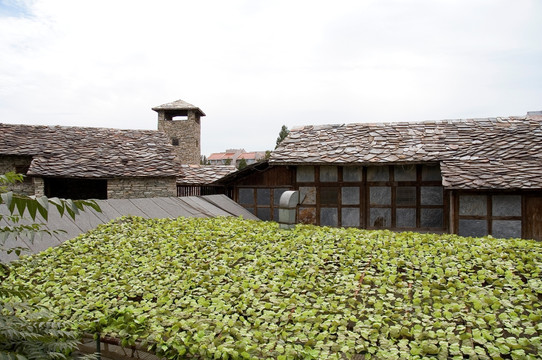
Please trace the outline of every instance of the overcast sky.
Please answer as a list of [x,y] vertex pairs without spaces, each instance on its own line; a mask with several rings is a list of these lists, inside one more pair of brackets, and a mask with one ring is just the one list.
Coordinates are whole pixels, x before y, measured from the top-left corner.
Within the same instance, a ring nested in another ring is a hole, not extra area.
[[272,149],[282,124],[293,126],[311,124],[434,120],[494,116],[525,115],[527,111],[542,110],[542,0],[354,0],[350,1],[242,0],[152,0],[0,0],[0,122],[11,123],[89,126],[156,130],[157,116],[150,108],[179,98],[199,107],[208,115],[202,119],[202,155],[231,148],[243,148],[248,151]]

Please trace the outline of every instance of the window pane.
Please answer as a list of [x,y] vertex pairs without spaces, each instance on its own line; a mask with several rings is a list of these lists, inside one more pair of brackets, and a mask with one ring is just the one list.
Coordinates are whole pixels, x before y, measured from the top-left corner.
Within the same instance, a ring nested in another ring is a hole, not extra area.
[[267,221],[271,220],[271,217],[270,208],[259,208],[257,209],[258,215],[257,213],[258,218],[262,220]]
[[496,238],[521,238],[521,220],[494,220],[492,223],[492,236]]
[[483,216],[487,215],[487,197],[484,195],[461,195],[459,198],[459,215],[468,216]]
[[270,189],[257,189],[257,205],[261,206],[264,205],[270,205],[270,200],[271,202],[270,195]]
[[443,205],[443,188],[439,186],[425,186],[421,188],[421,205]]
[[343,181],[348,182],[361,182],[362,180],[362,168],[357,166],[346,166],[348,167],[343,167]]
[[416,204],[416,187],[397,187],[396,190],[396,205],[401,206],[415,206]]
[[484,220],[478,220],[460,219],[459,224],[458,235],[463,236],[480,237],[488,235],[487,222]]
[[442,180],[441,176],[440,167],[439,165],[432,165],[434,166],[427,165],[423,165],[422,168],[422,181],[440,181]]
[[320,203],[326,205],[337,205],[338,203],[339,188],[337,187],[324,187],[320,188]]
[[359,227],[360,225],[360,209],[358,208],[342,208],[342,223],[341,225],[345,227]]
[[391,205],[391,188],[389,187],[370,187],[370,204],[373,205]]
[[360,204],[360,191],[359,187],[343,187],[342,190],[342,204],[345,205],[356,205]]
[[321,208],[320,211],[320,225],[323,226],[338,226],[338,209],[336,208]]
[[522,213],[521,208],[521,195],[492,195],[492,216],[521,216]]
[[387,228],[391,227],[391,208],[371,208],[370,211],[369,226],[376,228]]
[[296,174],[296,178],[297,182],[314,182],[315,177],[314,174],[314,167],[312,166],[298,166],[297,169]]
[[438,228],[440,229],[444,227],[444,214],[443,209],[428,209],[422,208],[420,211],[420,226],[423,228]]
[[338,180],[338,170],[337,166],[321,166],[320,169],[320,181],[323,182],[337,182]]
[[299,211],[298,222],[304,224],[316,224],[316,209],[314,208],[300,208]]
[[254,189],[250,188],[240,188],[239,191],[239,203],[242,204],[253,204],[254,202]]
[[399,228],[415,228],[416,226],[416,209],[412,208],[400,208],[396,209],[396,227]]
[[367,168],[367,181],[389,181],[389,170],[388,166],[372,166]]
[[414,165],[403,165],[399,166],[395,166],[394,169],[394,180],[397,181],[416,181],[417,179],[416,170],[416,166]]
[[311,205],[316,204],[316,188],[314,187],[299,187],[300,197],[300,203],[303,204],[309,204]]

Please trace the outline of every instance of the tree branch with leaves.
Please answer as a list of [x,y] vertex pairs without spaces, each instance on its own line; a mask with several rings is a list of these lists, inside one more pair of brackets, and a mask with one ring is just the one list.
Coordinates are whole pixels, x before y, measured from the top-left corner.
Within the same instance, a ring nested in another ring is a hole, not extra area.
[[[11,274],[10,264],[0,263],[0,360],[7,359],[19,360],[48,359],[69,359],[77,348],[79,336],[76,332],[69,330],[71,325],[66,322],[54,321],[53,316],[46,308],[30,305],[25,300],[34,295],[31,289],[21,285],[6,286],[5,281]],[[4,206],[8,211],[0,213],[0,220],[8,224],[0,227],[0,251],[13,252],[19,255],[24,248],[20,247],[2,248],[8,238],[17,238],[24,236],[33,241],[36,235],[45,233],[50,234],[57,232],[45,229],[43,223],[38,223],[38,214],[46,222],[51,207],[56,209],[62,217],[66,215],[73,219],[86,208],[91,208],[99,212],[100,208],[94,200],[80,200],[76,201],[54,198],[18,195],[9,190],[8,186],[23,181],[23,175],[10,172],[0,175],[0,206]],[[29,224],[22,221],[31,220]]]

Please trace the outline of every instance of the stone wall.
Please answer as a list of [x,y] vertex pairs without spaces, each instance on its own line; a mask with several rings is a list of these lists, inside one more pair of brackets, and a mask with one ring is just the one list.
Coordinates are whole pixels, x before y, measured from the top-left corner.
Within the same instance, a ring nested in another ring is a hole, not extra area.
[[[31,162],[32,158],[29,156],[12,156],[0,156],[0,175],[11,171],[25,174]],[[29,195],[34,195],[35,190],[32,178],[26,176],[23,182],[8,186],[8,189],[20,194]]]
[[194,111],[188,111],[187,120],[176,120],[168,119],[164,112],[159,112],[158,121],[158,130],[166,133],[175,150],[174,150],[178,160],[183,164],[199,164],[201,155],[200,144],[201,127],[200,124],[200,116]]
[[146,198],[155,197],[167,197],[176,196],[176,178],[171,177],[154,178],[134,178],[112,179],[108,180],[107,193],[107,198],[110,199]]

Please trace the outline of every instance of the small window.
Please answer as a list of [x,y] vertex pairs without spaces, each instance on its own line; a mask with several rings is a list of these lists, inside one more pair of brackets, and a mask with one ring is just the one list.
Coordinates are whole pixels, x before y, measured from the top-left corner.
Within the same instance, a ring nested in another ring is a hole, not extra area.
[[18,174],[26,175],[29,169],[29,165],[18,165],[20,166],[15,166],[15,172]]
[[179,144],[179,139],[175,137],[174,136],[171,140],[171,144],[174,146],[178,146]]
[[358,166],[354,166],[350,167],[343,167],[343,181],[348,182],[358,182],[362,181],[362,168]]
[[314,182],[315,176],[314,166],[298,166],[297,169],[296,174],[296,178],[297,182]]
[[412,186],[410,187],[397,187],[396,190],[396,205],[399,206],[415,206],[416,204],[416,187]]
[[370,187],[369,194],[370,205],[391,205],[391,188],[389,187],[384,187],[372,186],[374,187]]
[[254,189],[250,188],[240,188],[239,191],[239,203],[242,204],[254,204],[254,199],[255,201],[254,194]]
[[387,166],[371,166],[367,168],[367,180],[372,182],[385,181],[389,181],[389,167]]
[[322,187],[320,191],[320,203],[326,205],[336,205],[338,204],[339,194],[339,188],[337,187]]
[[257,205],[260,206],[269,206],[270,204],[271,199],[270,198],[270,189],[266,188],[262,188],[264,189],[257,189]]
[[320,181],[323,182],[336,182],[338,179],[338,168],[335,166],[321,166],[320,169]]

